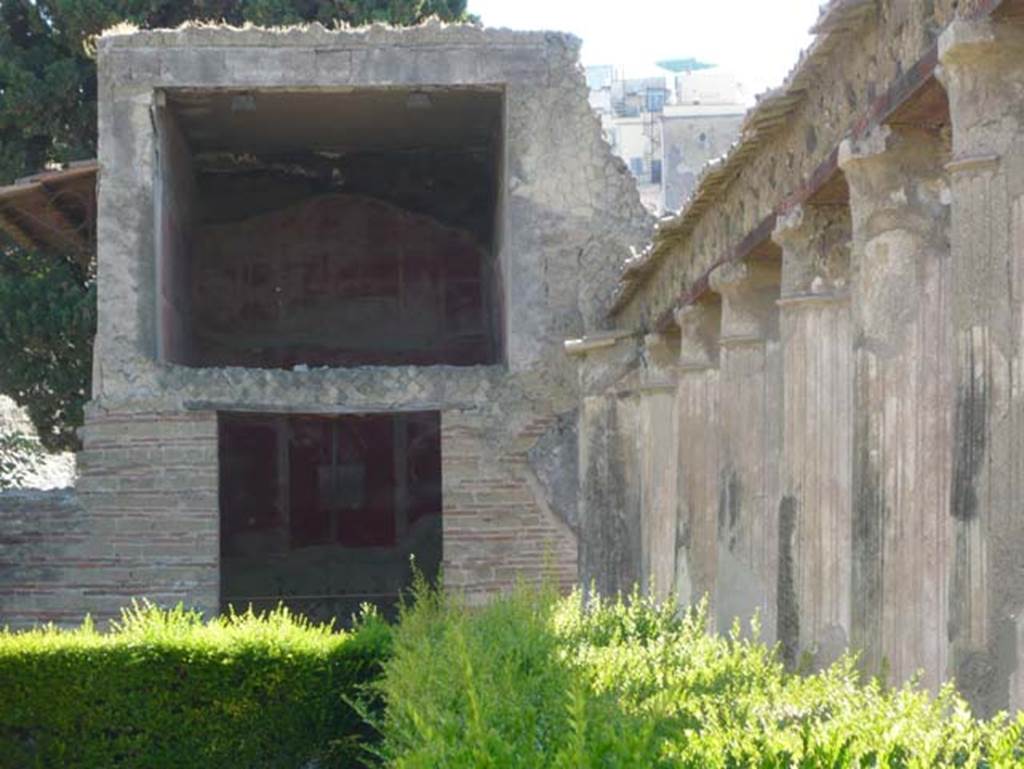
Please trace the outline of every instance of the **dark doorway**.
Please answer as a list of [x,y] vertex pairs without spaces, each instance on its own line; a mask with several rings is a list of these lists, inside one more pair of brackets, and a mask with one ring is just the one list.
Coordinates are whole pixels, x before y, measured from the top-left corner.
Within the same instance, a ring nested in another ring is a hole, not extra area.
[[440,417],[438,412],[328,416],[220,414],[219,425],[221,539],[221,607],[268,609],[282,603],[314,619],[346,623],[363,602],[375,604],[386,614],[392,613],[400,592],[411,584],[413,564],[431,581],[436,579],[442,559]]

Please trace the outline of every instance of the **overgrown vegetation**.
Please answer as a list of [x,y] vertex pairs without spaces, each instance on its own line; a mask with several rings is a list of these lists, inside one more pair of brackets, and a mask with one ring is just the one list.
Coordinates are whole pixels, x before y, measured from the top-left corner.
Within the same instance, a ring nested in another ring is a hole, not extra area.
[[[92,40],[102,30],[125,21],[141,28],[174,27],[188,20],[275,25],[308,22],[363,24],[376,21],[409,26],[435,15],[447,21],[467,19],[466,0],[0,0],[0,186],[39,171],[49,164],[96,157],[97,82]],[[5,241],[0,233],[0,361],[0,393],[9,394],[28,409],[44,445],[55,451],[76,448],[74,429],[82,423],[82,408],[89,390],[96,299],[92,278],[69,254],[38,255]]]
[[852,658],[810,677],[786,673],[773,650],[735,628],[727,637],[708,635],[703,609],[683,611],[641,600],[584,603],[578,594],[567,598],[524,587],[480,610],[421,585],[393,628],[369,613],[351,633],[312,626],[280,610],[262,618],[248,614],[203,623],[197,613],[141,607],[130,611],[113,634],[100,634],[88,625],[74,632],[43,630],[0,636],[0,767],[87,767],[206,768],[387,766],[405,769],[706,767],[776,769],[836,769],[958,767],[1002,769],[1024,765],[1024,718],[975,721],[951,687],[935,698],[911,686],[891,690],[859,679]]
[[73,632],[42,629],[20,634],[0,633],[0,767],[15,769],[31,767],[157,769],[284,767],[299,769],[314,760],[319,768],[356,766],[357,745],[367,728],[348,703],[376,673],[388,647],[389,630],[382,621],[368,614],[352,632],[333,632],[329,627],[313,626],[281,610],[260,618],[249,613],[204,623],[198,613],[141,606],[127,612],[115,632],[101,634],[88,624]]
[[702,609],[679,613],[671,604],[660,607],[636,597],[631,601],[594,602],[585,608],[578,595],[563,599],[522,589],[478,612],[421,588],[418,602],[404,610],[395,632],[393,653],[376,688],[387,703],[380,756],[390,767],[433,767],[758,767],[762,769],[792,767],[1007,767],[1024,765],[1024,719],[981,722],[972,719],[965,703],[949,687],[936,699],[910,686],[889,692],[876,682],[860,683],[852,659],[845,659],[820,674],[804,677],[786,673],[772,650],[756,640],[741,638],[738,627],[727,637],[708,635]]

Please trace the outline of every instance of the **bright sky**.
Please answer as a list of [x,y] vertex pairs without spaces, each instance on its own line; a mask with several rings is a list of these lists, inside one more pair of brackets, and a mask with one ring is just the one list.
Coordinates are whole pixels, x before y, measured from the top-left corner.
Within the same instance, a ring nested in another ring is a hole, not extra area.
[[693,57],[728,69],[737,75],[749,99],[768,88],[779,85],[811,39],[807,32],[817,18],[819,0],[469,0],[469,8],[487,26],[523,29],[547,29],[571,32],[583,40],[583,64],[609,64],[624,68],[626,76],[644,76],[652,72],[656,60]]

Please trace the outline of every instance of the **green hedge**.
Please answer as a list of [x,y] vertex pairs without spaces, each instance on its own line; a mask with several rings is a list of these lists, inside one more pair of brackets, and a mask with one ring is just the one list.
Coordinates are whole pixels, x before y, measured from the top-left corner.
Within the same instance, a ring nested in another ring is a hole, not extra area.
[[642,599],[584,604],[579,595],[563,598],[525,588],[478,611],[420,587],[417,603],[405,608],[394,631],[393,652],[376,687],[387,703],[379,728],[384,738],[378,749],[389,766],[399,769],[493,769],[669,767],[739,769],[835,769],[1024,766],[1024,717],[977,721],[951,687],[936,698],[912,686],[893,689],[859,678],[853,659],[845,658],[826,671],[808,676],[786,673],[774,649],[734,632],[725,637],[708,634],[703,608],[680,613],[673,605],[657,606]]
[[30,767],[111,768],[237,769],[257,767],[300,769],[314,760],[320,769],[358,765],[359,743],[368,728],[349,704],[378,672],[389,645],[390,629],[372,614],[363,618],[351,633],[311,625],[281,609],[266,616],[242,615],[204,622],[196,612],[140,606],[128,612],[112,633],[98,633],[87,623],[75,631],[42,629],[19,633],[0,632],[0,767],[26,769]]

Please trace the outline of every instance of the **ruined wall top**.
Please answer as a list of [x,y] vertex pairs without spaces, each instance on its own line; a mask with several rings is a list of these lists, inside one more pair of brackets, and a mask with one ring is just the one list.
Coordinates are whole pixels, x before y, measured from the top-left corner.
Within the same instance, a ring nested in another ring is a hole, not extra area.
[[575,59],[581,45],[580,39],[571,34],[552,31],[524,31],[499,28],[486,28],[478,24],[462,23],[451,24],[432,18],[416,26],[404,27],[376,24],[359,27],[340,26],[332,29],[318,23],[271,28],[190,22],[173,29],[138,30],[128,25],[120,25],[105,31],[99,40],[99,48],[106,51],[115,48],[156,48],[186,46],[196,48],[233,46],[339,48],[358,48],[399,45],[406,46],[482,46],[543,47],[565,50],[567,54]]
[[581,42],[571,35],[553,32],[526,32],[487,28],[471,24],[446,24],[434,19],[414,27],[402,28],[379,24],[362,27],[329,29],[319,24],[270,28],[189,23],[175,29],[141,31],[125,26],[112,28],[99,39],[98,54],[101,84],[142,85],[161,87],[320,87],[414,85],[470,85],[519,83],[543,87],[576,68]]

